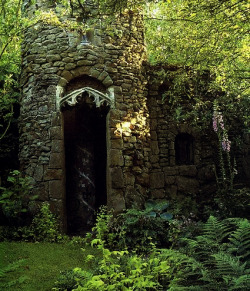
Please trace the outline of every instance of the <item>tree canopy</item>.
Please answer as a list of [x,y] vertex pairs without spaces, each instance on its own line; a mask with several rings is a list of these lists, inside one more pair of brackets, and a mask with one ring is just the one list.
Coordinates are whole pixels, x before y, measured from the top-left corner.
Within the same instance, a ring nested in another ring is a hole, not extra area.
[[[91,0],[98,8],[99,13],[112,21],[115,16],[127,9],[138,11],[144,14],[146,43],[147,47],[149,62],[153,64],[163,64],[174,65],[180,68],[179,75],[176,79],[174,89],[179,90],[183,88],[183,84],[191,76],[188,72],[192,71],[192,78],[201,74],[198,72],[207,72],[211,80],[209,90],[213,92],[223,91],[223,103],[237,110],[240,107],[247,123],[249,122],[249,113],[247,109],[249,105],[249,84],[250,74],[249,63],[250,59],[249,36],[249,17],[250,5],[247,0],[159,0],[155,1],[145,0]],[[20,70],[21,59],[20,46],[24,29],[39,19],[47,22],[46,13],[42,16],[36,13],[33,19],[28,19],[21,11],[29,1],[19,0],[0,0],[0,112],[1,126],[5,125],[0,131],[0,138],[6,132],[6,127],[12,115],[12,104],[17,98],[16,84]],[[75,8],[84,10],[89,1],[83,0],[56,0],[48,2],[55,6],[63,3],[70,14]],[[61,25],[59,20],[55,17],[55,24]],[[67,23],[63,23],[64,27],[73,28]],[[48,9],[47,13],[52,13]]]

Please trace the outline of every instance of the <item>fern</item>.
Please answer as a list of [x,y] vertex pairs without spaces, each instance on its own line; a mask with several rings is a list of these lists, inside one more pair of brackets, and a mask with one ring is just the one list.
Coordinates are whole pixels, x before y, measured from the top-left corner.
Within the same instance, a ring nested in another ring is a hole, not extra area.
[[212,291],[231,290],[250,290],[249,254],[250,252],[250,224],[248,220],[238,219],[228,219],[221,221],[214,217],[210,217],[203,226],[201,234],[193,239],[183,239],[187,246],[182,250],[186,255],[185,257],[178,253],[179,265],[178,269],[174,270],[174,277],[170,284],[170,290],[176,291],[179,290],[208,290]]
[[249,271],[248,274],[240,276],[240,277],[234,279],[234,285],[227,290],[231,291],[238,291],[240,290],[245,291],[250,290],[250,277],[249,273],[250,273]]
[[218,244],[222,243],[229,235],[231,231],[231,227],[224,221],[219,221],[216,217],[210,216],[208,220],[204,225],[203,230],[203,237]]
[[223,252],[220,253],[212,255],[215,259],[215,272],[217,277],[231,276],[232,278],[234,277],[243,275],[246,269],[246,264],[242,264],[239,259],[239,258],[233,256],[227,253]]
[[232,234],[229,239],[231,244],[230,243],[229,249],[230,253],[234,254],[242,259],[242,261],[247,263],[248,267],[250,267],[250,224],[248,220],[244,219],[239,222],[238,229],[233,233]]

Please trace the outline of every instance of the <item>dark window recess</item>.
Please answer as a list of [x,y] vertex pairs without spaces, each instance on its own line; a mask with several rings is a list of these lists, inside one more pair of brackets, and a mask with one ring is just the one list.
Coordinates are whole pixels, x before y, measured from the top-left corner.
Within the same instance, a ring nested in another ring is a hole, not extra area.
[[185,133],[181,133],[177,135],[175,139],[175,146],[176,164],[179,165],[187,165],[194,164],[194,137],[189,134]]

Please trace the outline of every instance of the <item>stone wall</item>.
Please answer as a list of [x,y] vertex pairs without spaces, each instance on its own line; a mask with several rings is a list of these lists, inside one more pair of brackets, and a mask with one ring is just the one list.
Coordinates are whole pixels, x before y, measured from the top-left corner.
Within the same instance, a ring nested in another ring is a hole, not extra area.
[[149,153],[150,149],[148,141],[148,112],[146,102],[146,80],[142,70],[142,65],[146,58],[144,45],[142,17],[129,12],[125,15],[120,15],[113,27],[120,33],[107,34],[99,28],[95,30],[92,39],[97,39],[97,41],[81,44],[81,34],[68,32],[61,28],[41,23],[27,30],[23,44],[22,91],[20,121],[20,152],[19,157],[22,171],[33,178],[33,193],[39,195],[39,201],[49,201],[54,212],[65,218],[65,163],[63,118],[59,104],[61,99],[67,92],[67,84],[71,84],[79,77],[90,77],[100,82],[108,94],[113,94],[114,102],[109,111],[107,118],[107,193],[108,205],[119,211],[135,202],[141,203],[145,198],[149,181]]
[[[157,73],[160,67],[150,67],[148,89],[149,87],[148,104],[150,120],[151,150],[150,160],[152,168],[150,178],[150,192],[151,197],[165,199],[186,197],[190,196],[194,199],[201,200],[210,195],[216,190],[214,170],[216,162],[215,158],[216,138],[215,134],[211,131],[204,132],[192,126],[188,122],[182,121],[177,122],[169,101],[163,102],[161,89],[168,80],[162,79]],[[182,99],[182,105],[189,104],[188,100]]]

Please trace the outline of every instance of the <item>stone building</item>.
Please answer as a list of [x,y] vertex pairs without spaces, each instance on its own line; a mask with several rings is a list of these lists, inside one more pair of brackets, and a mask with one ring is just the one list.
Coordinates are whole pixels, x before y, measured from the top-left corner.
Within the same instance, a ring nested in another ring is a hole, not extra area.
[[[103,29],[101,24],[86,34],[73,32],[42,22],[27,30],[23,44],[22,91],[20,118],[20,150],[19,157],[22,171],[33,178],[33,193],[39,196],[38,201],[49,201],[52,210],[60,216],[63,225],[72,233],[78,233],[87,229],[93,224],[95,210],[101,205],[106,204],[118,212],[135,204],[141,206],[148,198],[167,198],[178,195],[201,195],[202,191],[208,193],[213,191],[214,176],[213,171],[213,147],[208,136],[196,131],[185,124],[177,124],[169,114],[167,105],[162,104],[160,96],[160,85],[152,81],[153,75],[148,65],[144,40],[144,29],[141,15],[128,11],[118,17],[109,30]],[[48,9],[46,1],[37,1],[36,6],[25,7],[29,14],[36,9]],[[90,3],[86,9],[94,10]]]

